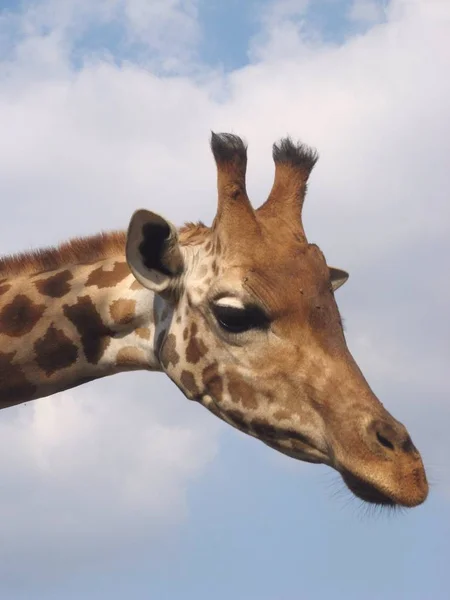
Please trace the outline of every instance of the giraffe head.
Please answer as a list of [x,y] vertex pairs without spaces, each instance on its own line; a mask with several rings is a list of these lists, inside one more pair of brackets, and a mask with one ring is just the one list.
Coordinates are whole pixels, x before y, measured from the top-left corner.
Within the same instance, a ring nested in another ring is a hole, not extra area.
[[421,458],[404,426],[390,415],[371,390],[347,347],[334,293],[349,278],[346,272],[329,266],[319,248],[307,241],[301,219],[307,181],[317,159],[315,152],[286,138],[274,146],[275,180],[267,201],[255,211],[247,196],[245,184],[246,148],[240,138],[227,134],[213,135],[211,144],[218,171],[218,211],[212,226],[188,225],[179,232],[165,219],[148,211],[137,211],[132,217],[127,238],[127,261],[140,284],[155,292],[155,309],[159,315],[156,347],[163,369],[187,397],[201,403],[219,418],[281,452],[304,461],[327,464],[339,472],[347,486],[356,496],[371,503],[412,507],[423,502],[428,495],[428,486]]

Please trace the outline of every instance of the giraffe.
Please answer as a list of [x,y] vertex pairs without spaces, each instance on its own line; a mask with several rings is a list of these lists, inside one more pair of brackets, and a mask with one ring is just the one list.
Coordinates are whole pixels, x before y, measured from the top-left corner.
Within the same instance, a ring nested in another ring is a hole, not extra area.
[[132,215],[127,232],[117,231],[68,241],[58,247],[6,257],[0,261],[0,408],[8,407],[128,370],[164,371],[188,399],[199,403],[220,419],[278,451],[301,461],[325,464],[337,471],[350,491],[365,502],[386,506],[414,507],[424,502],[429,492],[423,462],[405,427],[386,410],[372,391],[348,349],[334,293],[348,279],[348,272],[328,266],[319,246],[308,243],[302,223],[302,211],[308,179],[318,157],[316,151],[287,137],[273,145],[275,180],[266,202],[254,210],[246,191],[247,146],[236,134],[212,134],[211,147],[217,170],[218,207],[212,226],[190,222],[178,229],[162,216],[141,208]]

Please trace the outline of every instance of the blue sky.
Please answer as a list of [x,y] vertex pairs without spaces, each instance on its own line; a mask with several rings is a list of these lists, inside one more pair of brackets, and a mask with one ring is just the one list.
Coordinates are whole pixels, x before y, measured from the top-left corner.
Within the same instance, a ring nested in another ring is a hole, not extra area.
[[[276,3],[269,0],[250,0],[245,3],[235,0],[224,2],[199,0],[195,2],[171,2],[167,4],[191,7],[187,12],[195,13],[197,33],[194,55],[200,64],[229,71],[245,66],[249,61],[249,41],[261,32],[261,24]],[[72,30],[71,56],[74,66],[79,68],[85,60],[95,55],[107,52],[120,63],[124,60],[139,61],[143,54],[148,55],[149,48],[155,52],[150,40],[130,40],[124,21],[125,3],[114,1],[110,3],[114,8],[107,18],[97,19],[86,15],[86,11],[78,11],[81,20],[74,19],[66,24]],[[308,34],[330,44],[339,44],[349,37],[364,32],[371,23],[371,17],[377,16],[377,21],[383,22],[383,10],[387,4],[382,0],[371,0],[367,4],[371,6],[366,19],[351,18],[353,0],[317,0],[313,2],[299,0],[279,3],[292,22],[302,26]],[[46,0],[38,0],[34,2],[3,0],[1,4],[2,12],[18,16],[31,7],[35,9],[46,4]],[[47,22],[42,24],[41,33],[49,33],[54,25]]]
[[[132,212],[143,205],[181,224],[185,220],[212,219],[215,208],[215,174],[208,148],[209,130],[231,130],[244,135],[249,142],[249,190],[260,201],[268,191],[272,175],[270,144],[286,132],[317,146],[322,156],[311,183],[304,217],[309,237],[320,244],[332,264],[350,270],[351,279],[338,295],[349,344],[367,379],[390,411],[407,425],[428,469],[433,491],[425,505],[402,514],[367,514],[328,468],[295,462],[220,423],[200,407],[191,405],[163,375],[136,373],[119,376],[3,412],[0,416],[0,597],[15,600],[150,598],[264,600],[345,598],[435,600],[449,598],[450,514],[448,359],[450,289],[447,276],[450,232],[448,155],[450,151],[450,6],[436,0],[373,2],[369,0],[269,0],[252,2],[191,0],[131,0],[0,2],[0,124],[3,142],[0,148],[1,253],[13,252],[104,229],[125,228]],[[124,491],[129,476],[140,484],[138,496],[130,499]]]

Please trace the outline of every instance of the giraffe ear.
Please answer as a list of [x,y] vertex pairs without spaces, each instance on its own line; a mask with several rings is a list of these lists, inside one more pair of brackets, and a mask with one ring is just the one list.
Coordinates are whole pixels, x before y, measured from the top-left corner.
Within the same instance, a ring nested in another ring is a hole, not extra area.
[[330,278],[333,291],[335,291],[345,283],[349,279],[349,275],[346,271],[332,267],[329,267],[330,274]]
[[126,245],[126,256],[127,262],[134,276],[143,286],[157,293],[161,292],[174,285],[183,271],[184,265],[176,228],[161,216],[142,208],[133,214],[128,229]]

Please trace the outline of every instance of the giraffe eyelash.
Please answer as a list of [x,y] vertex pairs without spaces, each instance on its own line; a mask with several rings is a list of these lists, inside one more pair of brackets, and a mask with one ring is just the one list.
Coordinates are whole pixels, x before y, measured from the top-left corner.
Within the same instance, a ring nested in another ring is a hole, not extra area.
[[239,298],[230,296],[230,297],[223,296],[219,298],[214,301],[214,305],[226,308],[245,310],[245,304]]

